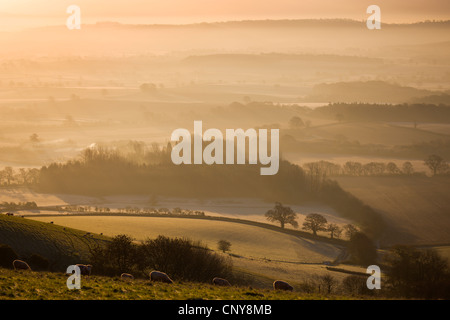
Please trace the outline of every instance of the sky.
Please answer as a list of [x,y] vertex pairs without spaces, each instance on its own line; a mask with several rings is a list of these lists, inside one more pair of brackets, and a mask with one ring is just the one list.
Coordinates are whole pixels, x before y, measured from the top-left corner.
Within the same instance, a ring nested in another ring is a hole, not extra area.
[[254,19],[291,19],[344,18],[360,20],[367,18],[366,8],[370,5],[375,4],[381,7],[382,21],[389,23],[396,22],[401,23],[428,20],[450,20],[450,0],[444,0],[308,0],[0,0],[0,30],[7,30],[20,29],[37,26],[64,24],[68,16],[65,9],[70,5],[77,5],[81,8],[82,18],[82,23],[94,23],[100,21],[116,21],[124,23],[152,24],[157,23],[183,24],[188,23]]

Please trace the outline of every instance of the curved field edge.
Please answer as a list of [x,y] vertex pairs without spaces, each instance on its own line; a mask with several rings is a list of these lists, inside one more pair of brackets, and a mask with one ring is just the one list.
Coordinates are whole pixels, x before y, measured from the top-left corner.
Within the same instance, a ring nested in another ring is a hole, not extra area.
[[250,220],[236,218],[204,215],[206,216],[184,215],[160,214],[138,214],[126,213],[128,214],[120,213],[71,213],[66,215],[56,214],[47,214],[31,215],[23,214],[24,217],[32,219],[39,217],[54,217],[71,216],[90,217],[100,216],[111,217],[144,217],[189,219],[204,220],[208,220],[230,222],[244,224],[267,229],[291,235],[302,238],[324,242],[340,246],[347,246],[348,241],[342,239],[330,238],[319,234],[315,236],[311,233],[304,231],[293,229],[288,227],[284,228],[271,224]]

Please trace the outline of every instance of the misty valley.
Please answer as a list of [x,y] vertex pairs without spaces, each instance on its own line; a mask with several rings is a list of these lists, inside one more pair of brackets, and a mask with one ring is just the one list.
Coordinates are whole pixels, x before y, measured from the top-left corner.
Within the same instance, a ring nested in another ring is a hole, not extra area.
[[[281,19],[232,21],[184,24],[133,24],[106,22],[86,24],[80,29],[69,30],[64,26],[50,26],[0,33],[0,262],[0,274],[8,274],[0,282],[0,299],[26,298],[41,293],[12,290],[27,277],[27,271],[12,270],[11,256],[29,262],[32,274],[39,271],[48,287],[42,291],[43,298],[74,297],[55,282],[64,279],[55,273],[75,264],[92,265],[92,277],[82,277],[81,298],[129,299],[292,299],[340,297],[369,299],[398,298],[448,298],[450,243],[450,22],[383,23],[381,30],[369,30],[364,22],[347,19]],[[383,274],[380,290],[366,289],[368,265],[379,265]],[[418,280],[399,278],[405,265],[412,270],[426,270]],[[173,282],[153,281],[150,271],[166,272]],[[276,279],[285,281],[284,289],[274,288]]]

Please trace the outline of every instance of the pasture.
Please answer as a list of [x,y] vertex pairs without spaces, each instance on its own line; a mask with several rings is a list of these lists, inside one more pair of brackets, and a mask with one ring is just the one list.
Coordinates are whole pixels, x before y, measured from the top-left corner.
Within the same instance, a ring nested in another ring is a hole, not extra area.
[[[176,282],[172,285],[161,283],[154,283],[144,279],[137,279],[131,282],[122,281],[118,276],[113,278],[99,276],[83,277],[81,281],[81,290],[68,290],[66,285],[67,277],[64,273],[33,272],[21,272],[0,268],[0,299],[15,300],[186,300],[190,299],[221,300],[310,300],[330,299],[331,297],[318,294],[308,294],[296,291],[292,292],[280,291],[275,291],[269,287],[264,289],[254,289],[246,286],[218,287],[212,285],[189,282]],[[336,299],[348,299],[351,297],[341,296],[332,296]]]
[[45,222],[54,221],[55,224],[96,233],[102,233],[107,236],[114,236],[120,234],[127,234],[139,242],[148,238],[155,238],[159,235],[164,235],[168,237],[182,237],[202,242],[212,249],[217,249],[217,241],[223,239],[232,242],[231,252],[235,255],[255,259],[265,259],[305,263],[320,263],[334,260],[340,252],[340,248],[331,244],[309,239],[305,239],[271,230],[243,224],[230,222],[180,218],[156,217],[92,216],[64,216],[42,217],[34,216],[30,219]]

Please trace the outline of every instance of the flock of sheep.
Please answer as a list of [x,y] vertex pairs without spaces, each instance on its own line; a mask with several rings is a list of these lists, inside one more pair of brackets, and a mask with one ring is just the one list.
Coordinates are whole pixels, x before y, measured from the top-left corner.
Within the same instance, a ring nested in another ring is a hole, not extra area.
[[[152,271],[150,274],[150,279],[151,281],[167,283],[172,284],[173,282],[167,274],[163,272],[159,271]],[[284,281],[280,280],[273,281],[273,289],[278,290],[293,291],[293,287],[288,283]],[[24,261],[20,260],[13,260],[13,266],[15,270],[31,270],[30,266]],[[212,281],[213,285],[228,287],[232,285],[226,279],[215,277]],[[81,275],[89,276],[91,273],[92,265],[77,264],[80,269]],[[128,273],[121,273],[121,279],[127,281],[134,280],[134,276]]]

